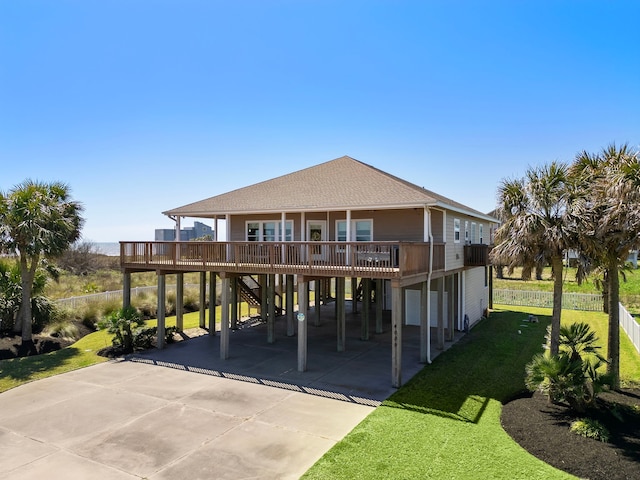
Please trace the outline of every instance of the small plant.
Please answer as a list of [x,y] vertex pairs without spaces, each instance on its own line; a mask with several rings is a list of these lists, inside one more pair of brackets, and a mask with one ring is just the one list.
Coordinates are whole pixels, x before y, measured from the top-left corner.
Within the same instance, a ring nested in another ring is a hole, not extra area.
[[113,346],[121,349],[125,353],[129,353],[133,352],[134,344],[134,330],[143,326],[144,322],[137,310],[133,307],[128,307],[117,310],[98,323],[99,328],[105,329],[110,333],[114,335],[113,340]]
[[604,442],[608,442],[610,437],[609,432],[606,427],[596,420],[587,418],[573,421],[570,427],[570,431],[586,438],[590,438]]

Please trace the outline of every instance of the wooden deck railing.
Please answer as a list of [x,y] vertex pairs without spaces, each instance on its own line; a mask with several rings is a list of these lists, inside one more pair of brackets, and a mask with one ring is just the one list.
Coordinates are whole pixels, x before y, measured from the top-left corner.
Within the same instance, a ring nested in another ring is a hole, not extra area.
[[489,256],[490,246],[483,244],[474,244],[470,245],[465,245],[464,250],[464,266],[488,266],[490,262],[489,261]]
[[[395,278],[427,272],[429,268],[429,244],[406,242],[120,242],[120,261],[123,268],[146,270],[217,271],[248,273],[260,273],[295,274],[325,276],[367,276],[371,278]],[[434,244],[434,270],[444,269],[444,244]]]

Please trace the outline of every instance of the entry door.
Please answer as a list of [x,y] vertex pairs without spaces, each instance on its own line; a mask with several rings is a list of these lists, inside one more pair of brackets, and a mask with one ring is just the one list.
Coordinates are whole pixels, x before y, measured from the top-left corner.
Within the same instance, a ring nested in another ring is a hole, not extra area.
[[[319,242],[327,240],[327,223],[323,220],[311,220],[307,222],[307,239],[311,242]],[[326,259],[326,248],[322,244],[317,246],[312,246],[310,250],[311,252],[311,259],[314,261],[322,261]]]

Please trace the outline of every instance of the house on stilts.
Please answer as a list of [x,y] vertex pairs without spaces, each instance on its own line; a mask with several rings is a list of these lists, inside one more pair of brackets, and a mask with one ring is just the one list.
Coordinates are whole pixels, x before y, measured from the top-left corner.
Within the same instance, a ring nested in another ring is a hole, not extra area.
[[[438,349],[453,340],[455,331],[464,331],[486,315],[489,304],[489,253],[491,238],[497,219],[349,157],[344,157],[163,212],[175,220],[178,232],[183,218],[213,219],[215,236],[213,241],[166,242],[120,241],[120,260],[124,278],[124,304],[130,304],[131,273],[143,271],[155,271],[158,279],[158,346],[163,347],[166,275],[177,275],[177,326],[181,328],[183,276],[187,272],[200,272],[201,297],[204,301],[206,278],[209,274],[209,298],[221,301],[220,328],[216,331],[215,307],[210,310],[209,329],[211,335],[219,335],[221,359],[228,359],[230,331],[238,322],[238,303],[241,299],[256,307],[267,324],[267,343],[275,342],[275,320],[286,322],[286,335],[298,337],[297,370],[303,373],[307,368],[307,324],[315,319],[322,302],[335,301],[337,351],[345,350],[346,291],[350,281],[353,306],[361,305],[361,334],[364,341],[384,328],[391,329],[391,384],[398,388],[401,384],[402,333],[405,328],[420,329],[420,354],[415,362],[430,363],[432,329],[436,333]],[[383,312],[390,312],[390,324],[383,327]],[[226,232],[225,238],[217,238],[223,220]],[[201,322],[204,323],[204,304],[201,300]]]

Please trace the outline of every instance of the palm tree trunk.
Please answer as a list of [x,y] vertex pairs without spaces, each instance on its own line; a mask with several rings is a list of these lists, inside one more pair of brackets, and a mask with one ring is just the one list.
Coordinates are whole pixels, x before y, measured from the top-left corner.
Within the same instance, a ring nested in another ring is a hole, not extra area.
[[21,325],[22,345],[29,348],[33,345],[32,332],[32,314],[31,301],[33,286],[33,280],[35,276],[35,271],[39,262],[39,257],[32,258],[31,266],[29,266],[26,256],[20,255],[20,262],[22,294],[21,303],[18,315],[19,317],[17,322]]
[[608,314],[609,322],[608,330],[607,373],[611,378],[612,384],[612,388],[616,390],[620,388],[619,367],[620,339],[619,304],[619,284],[618,259],[610,259],[608,267],[608,279],[609,287],[608,291],[609,299],[609,310]]
[[551,327],[550,352],[553,356],[559,354],[559,344],[560,328],[562,304],[563,276],[563,259],[562,255],[556,255],[551,258],[552,271],[554,279],[553,302],[553,307]]

